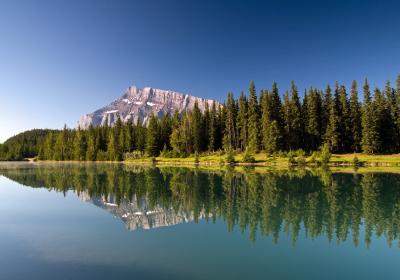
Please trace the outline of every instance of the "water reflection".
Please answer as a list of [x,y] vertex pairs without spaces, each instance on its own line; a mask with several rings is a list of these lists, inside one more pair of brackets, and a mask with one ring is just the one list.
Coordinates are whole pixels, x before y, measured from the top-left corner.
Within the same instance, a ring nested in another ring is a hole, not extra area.
[[0,166],[0,174],[23,185],[37,188],[42,187],[60,192],[75,191],[82,200],[95,204],[123,220],[130,230],[155,228],[204,219],[211,222],[221,218],[230,232],[237,226],[244,232],[248,232],[251,240],[256,240],[257,235],[272,236],[276,243],[279,239],[279,234],[286,233],[295,243],[303,227],[307,237],[313,239],[324,235],[331,241],[342,242],[350,238],[356,247],[362,240],[369,247],[373,235],[384,236],[390,246],[394,242],[398,243],[400,226],[400,175],[381,173],[354,174],[334,173],[325,170],[301,171],[286,170],[280,171],[255,172],[250,169],[239,172],[233,170],[213,171],[202,171],[194,169],[165,167],[155,168],[109,164],[28,164],[30,165]]

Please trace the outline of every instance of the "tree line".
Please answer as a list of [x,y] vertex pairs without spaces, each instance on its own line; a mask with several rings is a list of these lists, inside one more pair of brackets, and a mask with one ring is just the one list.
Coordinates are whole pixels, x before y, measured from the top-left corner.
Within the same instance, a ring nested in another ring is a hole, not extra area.
[[[325,90],[313,88],[306,90],[301,98],[296,85],[292,81],[290,90],[281,95],[275,82],[270,89],[262,89],[257,96],[255,82],[250,83],[247,96],[243,91],[237,100],[230,91],[224,104],[220,106],[215,103],[201,110],[196,102],[191,111],[158,117],[154,115],[149,116],[148,126],[144,126],[141,119],[135,123],[129,122],[125,123],[118,119],[114,126],[91,127],[86,130],[65,128],[60,131],[50,131],[37,148],[39,158],[57,160],[122,160],[126,157],[156,156],[161,155],[167,157],[184,157],[193,154],[234,151],[245,151],[249,153],[265,152],[270,155],[299,149],[309,152],[318,150],[323,145],[327,145],[332,153],[344,153],[363,152],[368,154],[385,153],[398,153],[400,149],[400,74],[397,79],[395,88],[388,82],[383,90],[376,88],[372,90],[366,79],[360,91],[357,82],[353,80],[349,93],[345,86],[337,82],[332,89],[329,84]],[[362,91],[362,103],[359,99],[359,92]],[[0,151],[4,159],[4,146]]]

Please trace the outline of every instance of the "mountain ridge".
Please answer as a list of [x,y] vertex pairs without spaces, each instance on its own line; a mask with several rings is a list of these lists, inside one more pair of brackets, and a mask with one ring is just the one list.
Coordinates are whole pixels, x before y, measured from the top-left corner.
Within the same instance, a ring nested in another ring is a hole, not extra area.
[[204,112],[207,104],[211,108],[213,101],[218,107],[220,103],[211,99],[207,99],[186,94],[171,90],[166,90],[150,87],[139,88],[135,86],[129,86],[123,95],[109,104],[91,113],[83,115],[78,121],[77,126],[83,129],[87,129],[90,125],[95,126],[99,126],[104,125],[113,126],[119,118],[124,122],[128,122],[130,120],[135,123],[139,120],[145,125],[148,123],[149,117],[152,113],[159,117],[169,114],[172,115],[177,109],[179,113],[192,110],[196,101],[200,110]]

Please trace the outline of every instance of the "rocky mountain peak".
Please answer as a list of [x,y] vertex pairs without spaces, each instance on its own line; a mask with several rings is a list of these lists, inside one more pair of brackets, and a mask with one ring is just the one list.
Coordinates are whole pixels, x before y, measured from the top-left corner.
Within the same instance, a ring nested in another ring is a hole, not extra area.
[[[192,110],[197,100],[200,110],[204,111],[207,103],[211,108],[213,100],[201,98],[169,90],[164,90],[151,87],[146,87],[142,89],[135,86],[129,86],[123,96],[112,102],[108,105],[91,113],[83,115],[78,122],[78,126],[86,130],[90,125],[97,126],[106,124],[112,126],[119,118],[125,122],[131,120],[136,123],[138,120],[145,125],[148,123],[149,117],[152,113],[159,117],[169,114],[172,115],[177,109],[179,113]],[[217,101],[215,105],[220,105]]]

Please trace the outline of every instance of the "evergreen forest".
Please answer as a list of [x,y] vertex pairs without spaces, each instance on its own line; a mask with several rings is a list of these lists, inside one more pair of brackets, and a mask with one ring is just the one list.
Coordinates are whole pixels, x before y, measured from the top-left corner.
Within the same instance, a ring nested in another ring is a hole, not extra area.
[[372,89],[366,79],[361,86],[353,80],[350,90],[337,82],[333,87],[328,85],[324,90],[310,87],[302,95],[293,81],[289,90],[283,93],[279,92],[277,83],[273,83],[271,89],[262,89],[257,93],[254,81],[250,82],[248,93],[241,92],[237,99],[231,91],[222,106],[214,104],[201,111],[196,103],[191,111],[161,116],[151,115],[145,127],[141,119],[134,123],[118,120],[113,127],[106,126],[92,127],[86,130],[80,129],[70,129],[65,126],[63,130],[34,130],[25,132],[11,138],[0,146],[0,160],[19,160],[36,157],[42,160],[121,161],[127,158],[154,157],[158,156],[169,157],[186,157],[190,155],[237,152],[245,152],[249,154],[264,153],[271,155],[299,150],[309,153],[320,149],[323,145],[329,148],[330,152],[339,154],[343,153],[390,154],[400,152],[400,74],[394,88],[388,81],[383,89],[377,88]]

